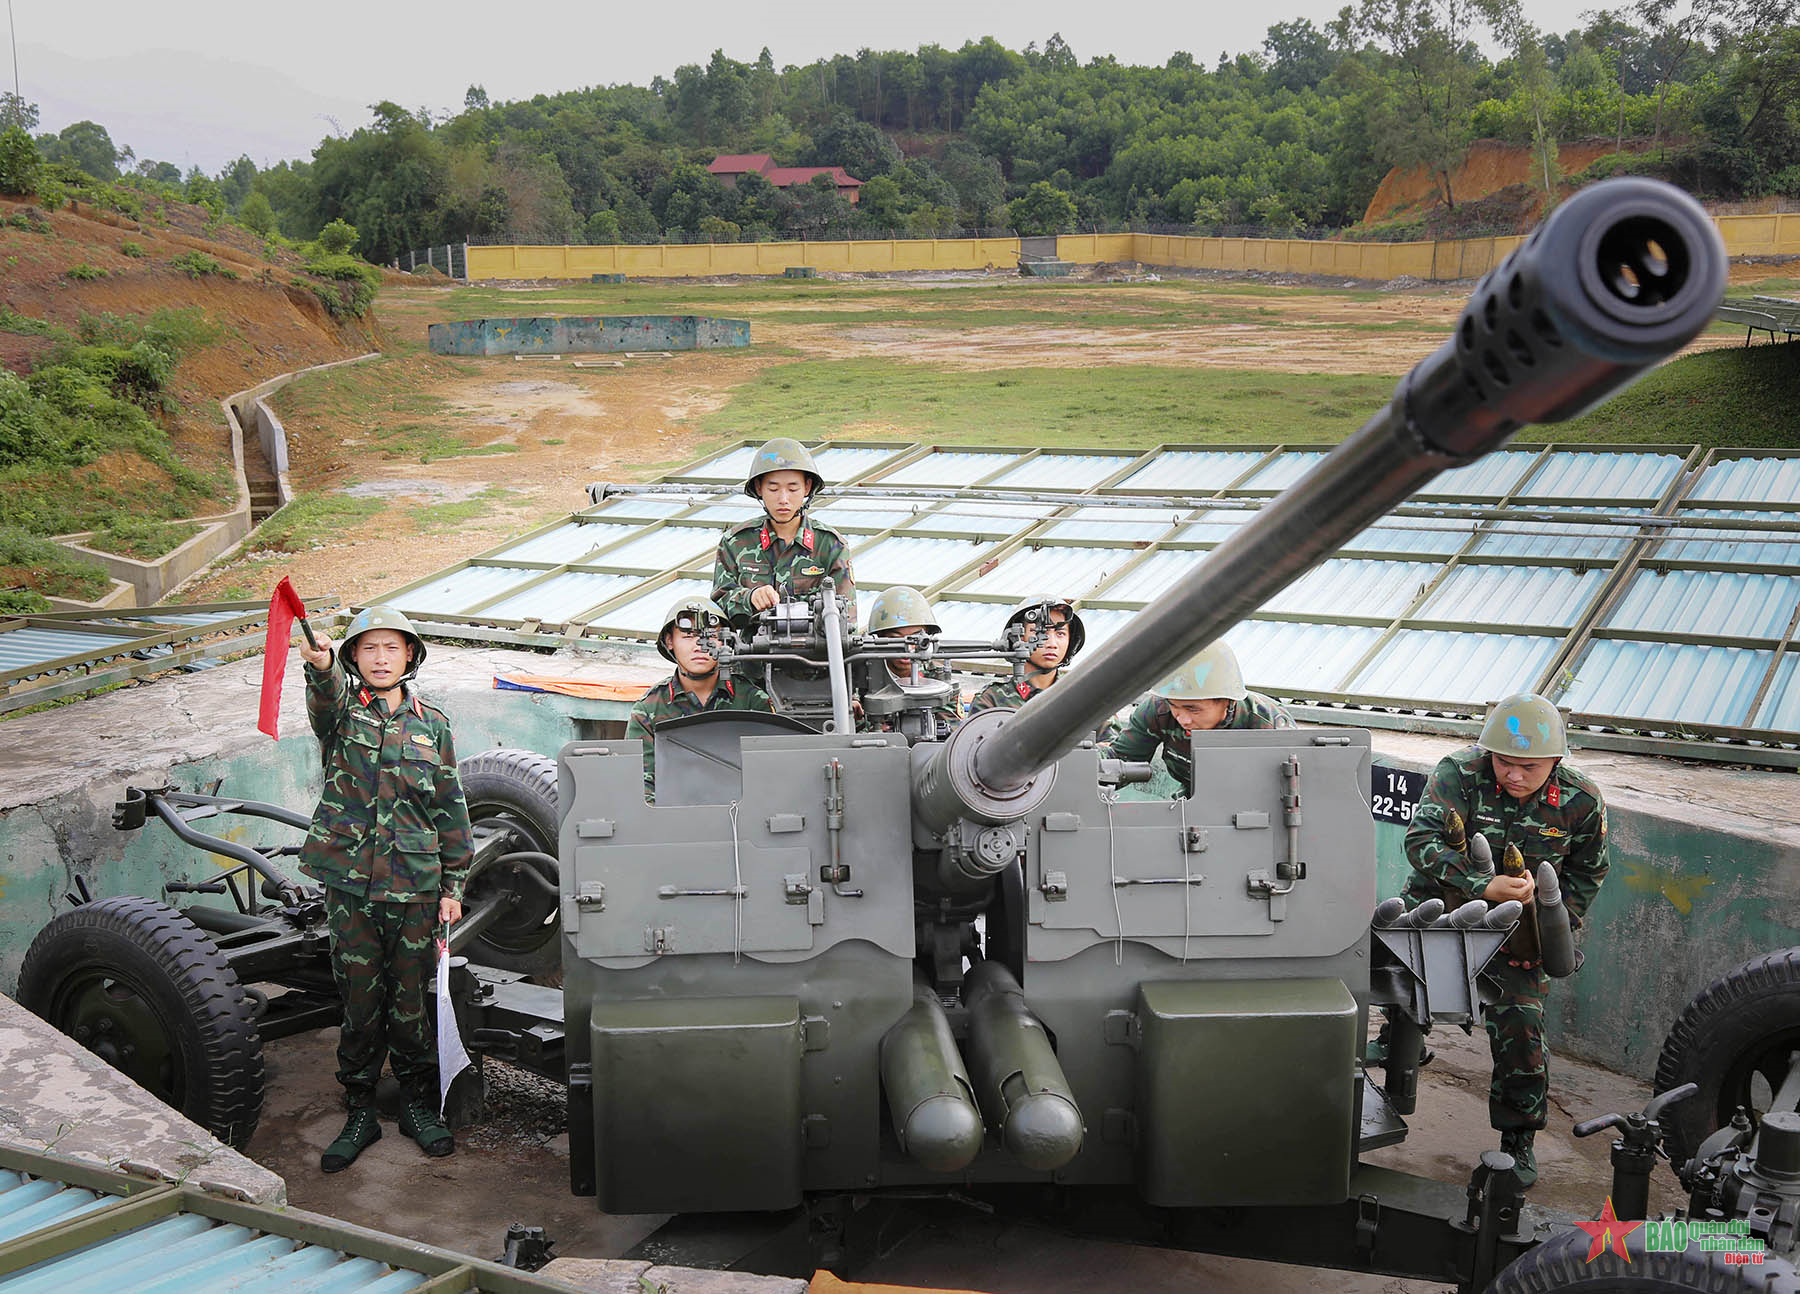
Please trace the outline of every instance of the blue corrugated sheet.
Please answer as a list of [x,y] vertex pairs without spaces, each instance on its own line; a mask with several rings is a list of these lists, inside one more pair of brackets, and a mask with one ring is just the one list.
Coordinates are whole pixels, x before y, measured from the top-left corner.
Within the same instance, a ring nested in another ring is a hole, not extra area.
[[1572,627],[1598,593],[1609,573],[1601,569],[1577,570],[1567,567],[1459,565],[1417,610],[1415,619],[1551,627]]
[[675,474],[674,479],[682,480],[729,481],[742,481],[747,474],[748,468],[758,446],[742,445],[690,466]]
[[1800,595],[1800,576],[1714,571],[1672,571],[1665,574],[1647,570],[1634,574],[1621,601],[1603,621],[1609,627],[1643,630],[1660,630],[1708,636],[1778,638],[1785,634]]
[[1116,608],[1083,608],[1080,613],[1087,636],[1084,649],[1084,657],[1090,658],[1096,648],[1131,622],[1140,612],[1136,610]]
[[1183,492],[1213,492],[1227,487],[1266,457],[1263,451],[1237,450],[1165,451],[1112,488],[1146,491]]
[[25,627],[0,633],[0,673],[24,669],[67,657],[91,654],[111,655],[128,653],[136,646],[133,638],[112,634],[98,634],[78,629]]
[[[1206,555],[1204,551],[1194,550],[1168,549],[1151,554],[1111,584],[1096,592],[1095,596],[1106,600],[1146,602],[1155,599],[1201,562]],[[1114,567],[1122,566],[1127,559],[1136,555],[1129,550],[1112,550]]]
[[1253,689],[1305,696],[1313,692],[1342,692],[1344,677],[1384,631],[1371,627],[1250,620],[1234,628],[1225,636],[1239,657],[1247,685]]
[[1138,555],[1133,549],[1058,547],[1047,546],[1039,549],[1022,549],[1007,556],[992,571],[959,585],[958,591],[1021,598],[1043,594],[1077,598],[1085,594],[1108,575]]
[[1434,554],[1448,556],[1458,552],[1470,539],[1479,523],[1446,517],[1413,518],[1395,516],[1369,527],[1344,544],[1341,551],[1393,554]]
[[1021,454],[959,451],[943,451],[931,454],[881,477],[878,483],[885,486],[910,485],[941,487],[959,487],[966,486],[1017,461]]
[[900,447],[889,448],[844,446],[834,446],[814,453],[815,462],[824,480],[831,484],[841,484],[869,473],[897,456],[901,451]]
[[96,623],[115,623],[131,625],[170,625],[190,627],[203,627],[242,617],[252,613],[245,610],[224,610],[208,612],[179,612],[163,613],[152,610],[118,612],[103,619],[96,617]]
[[1701,480],[1687,497],[1699,500],[1746,503],[1800,502],[1800,458],[1784,457],[1742,457],[1715,461],[1702,474]]
[[[943,635],[949,639],[969,641],[992,641],[1001,635],[1010,607],[1002,603],[967,601],[947,597],[933,601],[933,607],[938,616]],[[865,601],[859,593],[859,601]]]
[[1013,505],[983,502],[979,503],[954,503],[940,509],[920,514],[906,523],[907,530],[941,531],[957,534],[1013,535],[1029,529],[1054,509],[1043,505]]
[[[1636,526],[1574,523],[1556,520],[1544,521],[1534,517],[1497,522],[1485,529],[1470,551],[1474,554],[1513,557],[1562,557],[1601,561],[1622,557],[1636,534]],[[1552,513],[1593,511],[1593,506],[1573,507],[1559,505],[1533,509]]]
[[1796,667],[1800,665],[1800,655],[1791,650],[1780,659],[1773,682],[1754,718],[1754,726],[1782,732],[1800,732],[1800,689],[1794,686]]
[[1223,542],[1250,520],[1257,513],[1251,509],[1231,509],[1215,508],[1202,513],[1198,520],[1181,527],[1172,538],[1178,542],[1191,543],[1217,544]]
[[1558,451],[1553,452],[1518,493],[1518,499],[1566,498],[1651,501],[1660,498],[1685,461],[1682,455],[1634,452]]
[[541,571],[472,565],[452,572],[412,591],[386,600],[401,611],[432,614],[455,615],[541,576]]
[[1425,486],[1419,493],[1423,497],[1458,499],[1480,498],[1491,500],[1501,498],[1510,493],[1538,456],[1539,450],[1508,450],[1492,453],[1472,464],[1446,471]]
[[1408,607],[1441,567],[1434,563],[1335,558],[1322,563],[1264,604],[1263,610],[1318,616],[1398,617]]
[[0,1169],[0,1244],[44,1227],[67,1222],[106,1204],[116,1198],[53,1180],[28,1178],[14,1171]]
[[551,576],[542,583],[518,593],[481,611],[483,616],[510,619],[537,619],[549,624],[562,624],[591,608],[620,595],[642,580],[640,576],[566,571]]
[[1576,663],[1573,682],[1557,703],[1576,712],[1639,719],[1729,725],[1742,724],[1774,653],[1768,650],[1595,639]]
[[1146,540],[1162,537],[1186,514],[1182,509],[1118,506],[1085,506],[1074,510],[1065,518],[1052,522],[1043,533],[1048,538],[1068,540],[1081,539]]
[[993,549],[994,542],[923,536],[891,535],[855,552],[853,556],[853,572],[877,584],[905,583],[921,587],[940,583],[955,571]]
[[1718,565],[1741,564],[1800,566],[1800,514],[1774,511],[1683,508],[1676,513],[1677,518],[1695,518],[1783,523],[1782,531],[1696,527],[1671,527],[1664,542],[1651,554],[1654,558],[1700,562]]
[[1557,650],[1560,638],[1446,631],[1402,630],[1394,635],[1379,654],[1344,690],[1369,696],[1453,703],[1478,710],[1489,702],[1533,686]]
[[711,581],[698,579],[677,579],[647,592],[595,617],[593,622],[602,626],[635,632],[648,637],[659,633],[668,609],[681,599],[692,597],[708,598],[711,593]]
[[685,565],[716,550],[723,530],[671,524],[605,550],[588,559],[591,564],[613,567],[646,568],[655,571]]
[[762,516],[763,510],[760,505],[747,499],[740,502],[717,502],[698,509],[684,519],[716,524],[722,527],[733,525]]
[[626,496],[611,500],[586,510],[583,515],[608,519],[631,518],[653,519],[674,515],[684,511],[698,500],[687,496]]
[[573,563],[602,546],[627,538],[639,530],[640,526],[620,524],[588,523],[573,520],[535,538],[497,550],[487,556],[513,561],[543,562],[555,564]]
[[826,500],[817,510],[818,519],[833,528],[872,531],[885,530],[906,524],[923,515],[933,504],[929,501],[913,501],[872,498],[857,498],[841,500]]
[[1235,488],[1262,491],[1279,491],[1294,483],[1326,456],[1323,451],[1291,451],[1280,454],[1253,475],[1238,484]]
[[1031,488],[1053,493],[1085,491],[1121,470],[1135,459],[1135,455],[1112,455],[1044,453],[988,482],[988,487]]

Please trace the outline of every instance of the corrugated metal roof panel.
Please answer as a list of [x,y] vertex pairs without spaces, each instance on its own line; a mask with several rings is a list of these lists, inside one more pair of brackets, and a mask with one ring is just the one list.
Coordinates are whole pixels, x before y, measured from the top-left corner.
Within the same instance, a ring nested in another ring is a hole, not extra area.
[[151,610],[142,612],[120,612],[107,616],[95,616],[95,623],[114,623],[134,625],[171,625],[191,627],[202,627],[259,613],[246,610],[224,610],[208,612],[182,612],[162,613]]
[[626,496],[611,500],[586,510],[582,515],[607,519],[632,518],[654,519],[677,514],[692,506],[705,496]]
[[1794,686],[1796,668],[1800,666],[1800,655],[1790,650],[1781,658],[1769,691],[1765,697],[1753,721],[1756,727],[1787,732],[1800,731],[1800,689]]
[[1070,515],[1050,524],[1044,532],[1045,538],[1074,539],[1146,540],[1161,537],[1186,514],[1184,508],[1150,508],[1119,506],[1084,506],[1074,510]]
[[695,579],[677,579],[643,594],[595,618],[593,624],[653,636],[660,630],[669,607],[679,600],[690,597],[710,598],[711,581]]
[[1590,499],[1630,499],[1651,500],[1659,498],[1685,462],[1682,455],[1635,452],[1558,451],[1553,452],[1518,493],[1518,499],[1562,497]]
[[1083,659],[1089,659],[1097,647],[1130,623],[1140,612],[1136,610],[1113,608],[1093,608],[1080,610],[1086,636]]
[[957,640],[990,641],[1000,636],[1010,609],[1004,604],[961,600],[946,598],[933,602],[944,637]]
[[1633,576],[1624,596],[1603,621],[1609,627],[1730,637],[1742,636],[1777,638],[1784,635],[1800,596],[1800,576],[1710,571],[1673,571],[1664,573],[1644,569]]
[[135,640],[112,634],[99,634],[73,629],[24,627],[0,634],[0,672],[9,672],[72,656],[90,654],[125,654],[134,649]]
[[672,480],[742,481],[746,476],[750,462],[759,446],[741,445],[686,468],[672,475]]
[[0,1170],[0,1244],[45,1226],[65,1222],[109,1203],[113,1197],[48,1179],[31,1179],[10,1170]]
[[1236,488],[1245,489],[1275,491],[1284,489],[1299,479],[1326,456],[1324,451],[1291,451],[1280,454]]
[[1182,527],[1172,538],[1177,542],[1216,544],[1223,542],[1251,519],[1261,509],[1210,509],[1200,515],[1198,519]]
[[449,572],[428,584],[388,600],[389,604],[403,611],[433,614],[458,614],[479,603],[498,596],[528,581],[539,578],[543,572],[474,565]]
[[964,487],[1016,461],[1021,455],[1014,453],[955,451],[942,451],[930,454],[881,478],[880,485],[911,485],[941,487]]
[[1346,690],[1372,696],[1456,703],[1477,711],[1493,700],[1533,686],[1560,644],[1560,638],[1447,631],[1402,630],[1392,637],[1375,660],[1365,667]]
[[1250,620],[1235,627],[1225,635],[1239,657],[1247,685],[1253,689],[1289,695],[1344,691],[1344,677],[1384,631],[1369,626],[1346,626]]
[[1072,454],[1047,452],[1039,455],[986,484],[991,487],[1034,488],[1055,492],[1083,491],[1121,470],[1137,456],[1132,455]]
[[1800,458],[1741,457],[1716,461],[1703,472],[1700,480],[1687,497],[1691,499],[1733,502],[1800,502]]
[[1431,554],[1447,556],[1456,553],[1472,536],[1479,523],[1472,520],[1466,522],[1450,517],[1396,517],[1387,518],[1361,532],[1343,545],[1343,550],[1399,554]]
[[[1483,533],[1472,549],[1471,553],[1512,557],[1567,557],[1604,561],[1622,557],[1637,532],[1632,526],[1587,524],[1519,518],[1503,520]],[[1536,510],[1555,512],[1594,511],[1591,507],[1579,509],[1559,505]]]
[[1334,615],[1392,617],[1402,613],[1441,567],[1434,563],[1335,558],[1321,564],[1264,604],[1263,610],[1322,616]]
[[1227,487],[1265,457],[1265,452],[1249,450],[1179,450],[1160,454],[1119,483],[1115,488],[1175,492],[1213,492]]
[[484,609],[482,616],[509,619],[537,619],[549,624],[562,624],[586,610],[617,596],[642,580],[640,576],[571,571],[558,574],[497,604]]
[[1010,554],[991,571],[960,586],[958,591],[1002,595],[1019,598],[1050,592],[1058,596],[1080,598],[1109,574],[1137,555],[1135,550],[1123,549],[1046,546],[1038,549],[1026,548]]
[[678,525],[668,526],[649,532],[591,558],[592,563],[609,566],[646,568],[657,570],[686,565],[716,549],[723,532],[706,528]]
[[611,524],[571,520],[554,530],[489,555],[508,560],[566,564],[576,562],[599,547],[627,538],[641,530],[641,525]]
[[961,567],[993,549],[994,542],[893,534],[853,554],[853,572],[874,584],[905,583],[923,587],[939,582]]
[[1773,655],[1769,650],[1595,639],[1576,664],[1573,682],[1558,703],[1576,712],[1652,720],[1730,725],[1741,724]]
[[711,504],[698,510],[686,519],[696,521],[726,525],[734,525],[763,515],[763,508],[747,499],[741,502],[723,502]]
[[885,448],[879,447],[833,446],[821,451],[815,451],[814,458],[824,479],[831,484],[840,484],[872,471],[902,453],[902,447]]
[[970,509],[965,506],[942,511],[923,513],[907,522],[906,530],[942,531],[956,534],[1010,536],[1030,529],[1040,519],[1035,516],[1006,515]]
[[818,510],[819,519],[832,527],[883,530],[903,525],[921,515],[934,505],[929,501],[912,501],[895,499],[858,498],[826,501]]
[[1609,571],[1597,569],[1582,571],[1564,567],[1461,565],[1452,571],[1415,614],[1417,619],[1549,627],[1572,627],[1605,583]]
[[[1206,555],[1203,551],[1170,549],[1154,552],[1114,583],[1096,595],[1108,600],[1147,602],[1159,596],[1200,563]],[[1135,554],[1128,550],[1112,550],[1115,567],[1121,565]]]
[[1681,508],[1676,517],[1786,523],[1789,528],[1779,532],[1702,527],[1670,527],[1669,535],[1652,554],[1657,559],[1700,561],[1716,564],[1736,563],[1791,566],[1800,565],[1800,514],[1772,511]]
[[1461,499],[1472,498],[1498,499],[1511,491],[1538,456],[1538,450],[1506,450],[1489,454],[1474,463],[1446,471],[1425,486],[1419,493],[1426,496]]

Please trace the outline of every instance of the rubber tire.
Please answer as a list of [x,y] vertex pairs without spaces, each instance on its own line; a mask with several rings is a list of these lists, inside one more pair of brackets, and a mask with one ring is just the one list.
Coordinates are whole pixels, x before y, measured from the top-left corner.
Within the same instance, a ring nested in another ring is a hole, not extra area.
[[[472,821],[501,816],[514,820],[514,828],[531,839],[522,847],[556,857],[560,822],[557,792],[557,761],[528,750],[500,748],[480,752],[459,761],[458,770]],[[521,973],[543,981],[561,974],[560,908],[552,904],[556,918],[542,927],[543,935],[527,944],[515,939],[501,945],[480,936],[466,949],[472,962]],[[559,875],[551,868],[527,863],[555,885]],[[470,896],[479,892],[481,877],[477,877],[465,898],[465,907],[471,906]]]
[[132,987],[132,1002],[143,1004],[159,1024],[171,1050],[169,1074],[148,1075],[122,1070],[154,1095],[234,1148],[243,1150],[257,1128],[264,1097],[264,1059],[252,1003],[228,961],[202,930],[180,913],[154,900],[135,896],[104,899],[57,916],[34,938],[22,962],[18,994],[21,1004],[62,1030],[75,1003],[64,1000],[77,981],[102,971]]
[[1690,1159],[1707,1136],[1729,1121],[1744,1096],[1742,1086],[1748,1076],[1736,1071],[1770,1049],[1800,1048],[1800,947],[1768,953],[1732,968],[1694,996],[1668,1032],[1658,1060],[1653,1086],[1657,1094],[1690,1081],[1699,1085],[1699,1093],[1667,1110],[1661,1120],[1672,1163],[1678,1167]]
[[1692,1245],[1683,1253],[1647,1252],[1641,1228],[1624,1239],[1630,1262],[1625,1262],[1610,1248],[1590,1261],[1586,1260],[1594,1240],[1584,1231],[1570,1229],[1527,1252],[1499,1273],[1487,1287],[1486,1294],[1553,1294],[1559,1290],[1579,1294],[1682,1294],[1689,1291],[1705,1291],[1709,1294],[1793,1294],[1800,1286],[1790,1262],[1769,1254],[1761,1264],[1727,1264],[1723,1253],[1702,1250]]

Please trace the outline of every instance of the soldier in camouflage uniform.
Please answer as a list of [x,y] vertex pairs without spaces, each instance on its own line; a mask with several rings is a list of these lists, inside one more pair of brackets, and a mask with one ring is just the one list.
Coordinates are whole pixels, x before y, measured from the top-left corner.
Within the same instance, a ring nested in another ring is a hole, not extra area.
[[649,689],[632,708],[624,736],[643,741],[645,796],[654,800],[656,727],[664,721],[710,711],[748,711],[773,714],[775,708],[768,694],[752,682],[724,673],[700,640],[704,629],[722,630],[726,619],[720,607],[708,599],[689,597],[677,601],[667,613],[658,641],[658,652],[678,667],[673,675]]
[[[1599,790],[1589,778],[1562,761],[1568,750],[1562,716],[1545,698],[1524,692],[1497,703],[1487,716],[1477,745],[1446,756],[1436,767],[1406,835],[1406,852],[1413,869],[1405,895],[1411,904],[1436,896],[1452,907],[1478,897],[1493,903],[1532,900],[1536,867],[1546,860],[1555,865],[1572,925],[1576,929],[1607,874],[1606,810]],[[1522,1181],[1529,1186],[1536,1178],[1534,1131],[1545,1126],[1548,1071],[1543,1036],[1543,1007],[1550,981],[1539,962],[1522,960],[1508,943],[1483,972],[1501,989],[1499,1000],[1483,1009],[1494,1065],[1490,1091],[1490,1122],[1501,1134],[1501,1148],[1514,1156]],[[1474,872],[1466,852],[1467,832],[1485,835],[1497,860],[1513,845],[1524,858],[1524,876]]]
[[334,979],[343,1002],[337,1070],[351,1111],[343,1130],[321,1156],[324,1172],[339,1172],[382,1135],[374,1106],[376,1081],[388,1056],[403,1093],[399,1127],[434,1158],[452,1153],[455,1141],[438,1116],[438,1075],[426,989],[432,978],[434,931],[460,919],[462,894],[472,857],[471,830],[447,717],[407,686],[425,658],[425,646],[402,613],[377,606],[360,612],[349,624],[340,650],[303,645],[308,716],[321,745],[325,786],[300,855],[300,866],[324,885]]
[[[871,603],[865,635],[883,638],[906,638],[923,633],[935,636],[941,633],[935,610],[921,592],[908,586],[895,585],[881,591]],[[940,729],[945,732],[962,718],[960,694],[955,690],[950,664],[947,660],[934,657],[923,666],[922,674],[926,679],[952,685],[950,696],[944,703],[932,709]],[[905,687],[912,680],[916,665],[912,659],[898,659],[871,665],[869,669],[885,669],[900,686]],[[893,731],[894,716],[863,716],[859,714],[857,726],[860,731]],[[878,675],[869,682],[871,687],[880,686],[881,680]]]
[[1110,755],[1120,759],[1145,762],[1161,746],[1164,765],[1188,798],[1194,794],[1190,734],[1195,731],[1293,728],[1295,723],[1283,707],[1268,696],[1245,690],[1238,658],[1227,642],[1219,641],[1209,645],[1157,685],[1133,709],[1122,733],[1110,742]]
[[[1070,663],[1085,644],[1085,627],[1070,598],[1042,597],[1023,601],[1013,608],[1004,626],[1009,636],[1017,635],[1022,643],[1030,647],[1024,680],[1005,679],[985,686],[969,703],[969,713],[992,708],[1015,709],[1057,681],[1063,667]],[[1105,744],[1119,732],[1116,721],[1110,719],[1096,730],[1096,739]]]
[[804,599],[828,576],[846,605],[845,623],[855,624],[854,587],[847,542],[836,530],[809,517],[806,508],[825,483],[808,451],[793,439],[778,438],[763,444],[752,460],[743,492],[762,503],[766,516],[729,529],[717,548],[711,599],[721,607],[732,624],[740,626],[782,601]]

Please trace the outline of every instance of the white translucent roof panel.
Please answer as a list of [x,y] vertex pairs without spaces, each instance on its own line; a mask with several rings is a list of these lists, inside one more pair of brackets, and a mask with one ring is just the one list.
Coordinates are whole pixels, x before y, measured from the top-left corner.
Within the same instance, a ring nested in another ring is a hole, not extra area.
[[1553,452],[1518,493],[1519,500],[1560,497],[1587,499],[1650,500],[1659,498],[1685,462],[1683,455],[1635,452],[1560,451]]
[[1326,561],[1265,603],[1262,610],[1321,616],[1395,617],[1402,613],[1440,569],[1435,563],[1336,558]]
[[1471,464],[1446,471],[1424,486],[1418,493],[1423,496],[1459,499],[1473,498],[1500,499],[1513,489],[1540,454],[1534,450],[1508,450],[1491,453]]
[[[1147,602],[1159,596],[1197,566],[1206,555],[1203,551],[1171,549],[1153,553],[1095,596],[1111,601]],[[1119,565],[1133,553],[1123,550],[1116,550]]]
[[820,520],[835,527],[868,530],[884,530],[905,524],[935,506],[932,501],[853,497],[828,499],[816,509]]
[[1164,452],[1118,483],[1115,488],[1147,491],[1190,492],[1213,492],[1227,487],[1250,470],[1266,456],[1265,451],[1243,450],[1180,450]]
[[1423,554],[1449,556],[1460,550],[1471,538],[1479,523],[1473,520],[1465,521],[1452,517],[1416,517],[1390,516],[1364,530],[1343,545],[1343,550],[1395,554]]
[[681,496],[625,496],[607,501],[584,511],[583,516],[600,517],[609,520],[620,518],[642,518],[653,519],[674,515],[703,500],[714,496],[689,495]]
[[1414,614],[1416,619],[1545,627],[1572,627],[1599,592],[1609,574],[1607,570],[1541,566],[1458,565]]
[[1782,457],[1745,457],[1716,461],[1706,469],[1697,485],[1688,495],[1689,499],[1735,502],[1800,502],[1800,458]]
[[1795,687],[1796,667],[1800,665],[1800,655],[1791,651],[1783,656],[1777,667],[1775,678],[1754,719],[1755,726],[1785,732],[1800,732],[1800,687]]
[[526,561],[562,564],[577,562],[599,547],[626,539],[639,532],[642,527],[636,525],[587,523],[571,520],[554,530],[490,554],[491,557],[514,561]]
[[483,610],[483,616],[508,619],[537,619],[549,624],[562,624],[586,611],[622,593],[640,581],[640,577],[590,572],[563,572]]
[[[1485,529],[1471,550],[1475,554],[1514,557],[1562,557],[1609,561],[1623,556],[1636,534],[1634,526],[1582,523],[1554,520],[1546,521],[1533,517],[1502,520]],[[1534,510],[1555,513],[1594,511],[1594,507],[1577,508],[1553,506]]]
[[876,584],[907,583],[921,588],[938,583],[963,566],[975,560],[994,547],[993,541],[972,541],[948,538],[893,535],[852,551],[852,568],[855,575]]
[[659,631],[669,607],[682,598],[693,597],[710,597],[710,582],[698,579],[679,579],[660,586],[594,618],[594,624],[651,636]]
[[990,641],[1000,636],[1010,609],[1006,604],[959,600],[952,598],[942,598],[933,602],[944,637],[959,640]]
[[1096,648],[1129,624],[1141,613],[1136,610],[1113,608],[1093,608],[1080,611],[1086,637],[1082,657],[1076,663],[1075,668],[1079,668],[1083,661],[1091,658]]
[[1258,509],[1239,509],[1215,508],[1202,513],[1197,520],[1183,526],[1172,537],[1175,542],[1217,544],[1228,538],[1257,514]]
[[1010,453],[954,451],[933,453],[883,476],[878,483],[882,485],[912,485],[938,487],[959,487],[966,486],[1017,461],[1022,455]]
[[1132,549],[1057,547],[1046,546],[1038,549],[1025,548],[1008,555],[990,572],[978,576],[959,587],[958,591],[1022,598],[1043,593],[1078,599],[1139,553]]
[[1135,455],[1111,455],[1042,453],[986,483],[992,487],[1030,488],[1054,492],[1079,492],[1087,490],[1120,471],[1132,461]]
[[410,592],[386,599],[387,603],[402,611],[438,614],[459,614],[480,603],[542,576],[542,571],[473,565],[448,572]]
[[1085,506],[1074,510],[1066,517],[1051,523],[1043,533],[1049,539],[1094,539],[1143,540],[1161,537],[1187,513],[1181,508],[1150,508],[1119,506]]
[[1316,692],[1343,692],[1345,676],[1383,633],[1375,627],[1308,624],[1252,620],[1236,626],[1225,635],[1239,657],[1247,685],[1253,689],[1287,695],[1304,695]]
[[1742,724],[1774,653],[1768,650],[1597,639],[1590,644],[1575,667],[1573,682],[1557,703],[1578,713],[1681,722],[1733,725]]
[[1800,596],[1800,576],[1708,571],[1673,571],[1662,573],[1644,569],[1633,576],[1620,602],[1614,607],[1603,622],[1609,627],[1727,637],[1777,638],[1784,635]]
[[1240,489],[1278,491],[1294,483],[1326,456],[1323,451],[1292,451],[1281,454],[1236,487]]
[[725,502],[712,504],[698,510],[686,519],[724,525],[739,523],[763,515],[761,506],[746,499],[741,502]]
[[750,462],[759,446],[741,445],[687,468],[676,474],[674,479],[685,480],[697,480],[742,481],[747,475]]
[[908,520],[905,528],[909,530],[941,531],[956,534],[1013,535],[1029,529],[1039,521],[1043,512],[1054,510],[1049,508],[999,510],[1000,505],[960,504],[940,510],[922,513]]
[[700,527],[684,526],[665,526],[597,555],[590,560],[597,565],[644,568],[655,571],[689,564],[695,559],[716,549],[722,532]]
[[1782,531],[1701,527],[1671,527],[1666,538],[1653,554],[1656,558],[1724,564],[1746,564],[1800,566],[1800,514],[1768,511],[1682,508],[1676,514],[1678,518],[1693,518],[1785,523],[1788,528]]
[[824,479],[830,484],[839,484],[864,475],[899,455],[905,447],[875,447],[833,446],[814,453],[814,458]]
[[1457,704],[1480,712],[1489,701],[1532,687],[1556,652],[1560,637],[1437,631],[1404,630],[1395,634],[1372,662],[1361,671],[1346,690],[1365,695]]

